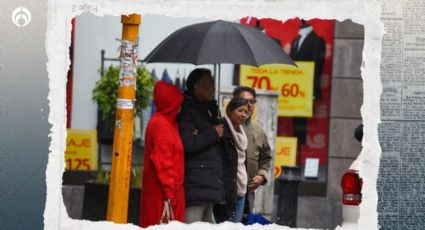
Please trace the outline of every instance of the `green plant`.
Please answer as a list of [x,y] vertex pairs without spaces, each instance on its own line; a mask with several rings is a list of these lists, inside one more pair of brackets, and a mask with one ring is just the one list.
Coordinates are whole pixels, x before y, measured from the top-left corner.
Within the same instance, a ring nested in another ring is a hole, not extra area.
[[131,168],[130,183],[130,185],[131,187],[140,188],[142,187],[142,182],[143,170],[143,166],[136,166]]
[[[133,166],[131,167],[130,176],[130,187],[135,188],[141,188],[142,182],[143,170],[143,166],[139,165],[140,166]],[[99,168],[96,172],[95,176],[95,182],[101,184],[109,184],[110,180],[110,171],[106,171]]]
[[100,168],[102,167],[98,167],[98,169],[95,174],[95,182],[101,184],[109,184],[110,178],[110,171],[105,171]]
[[[109,117],[114,117],[115,115],[117,100],[117,94],[119,82],[119,77],[120,71],[119,67],[110,65],[106,70],[104,74],[98,82],[97,80],[95,87],[92,92],[92,100],[98,104],[101,115],[101,119],[105,120]],[[149,105],[153,90],[154,80],[149,72],[144,65],[142,65],[137,67],[136,95],[136,100],[134,110],[136,115],[140,116],[143,109]]]

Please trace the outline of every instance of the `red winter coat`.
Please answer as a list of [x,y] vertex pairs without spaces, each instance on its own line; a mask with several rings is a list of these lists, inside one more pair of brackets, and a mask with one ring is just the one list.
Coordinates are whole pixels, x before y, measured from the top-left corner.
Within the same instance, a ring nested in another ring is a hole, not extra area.
[[159,81],[155,86],[154,91],[154,102],[156,107],[156,111],[149,122],[146,130],[145,139],[145,147],[142,186],[140,218],[140,226],[143,227],[159,224],[163,209],[163,203],[164,199],[171,199],[174,213],[175,220],[184,222],[185,195],[183,186],[184,178],[184,154],[183,147],[178,130],[176,119],[177,114],[183,100],[183,97],[178,88],[163,81]]

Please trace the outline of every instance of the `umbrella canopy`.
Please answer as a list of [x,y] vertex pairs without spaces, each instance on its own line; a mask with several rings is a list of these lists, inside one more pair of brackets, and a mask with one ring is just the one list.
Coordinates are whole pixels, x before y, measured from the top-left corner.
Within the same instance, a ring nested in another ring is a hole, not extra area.
[[241,64],[253,66],[260,66],[266,64],[286,64],[295,65],[292,60],[275,41],[255,28],[236,23],[220,20],[215,21],[195,24],[181,28],[170,35],[155,48],[143,61],[150,63],[157,62],[182,63],[190,63],[195,65],[227,63],[230,64]]

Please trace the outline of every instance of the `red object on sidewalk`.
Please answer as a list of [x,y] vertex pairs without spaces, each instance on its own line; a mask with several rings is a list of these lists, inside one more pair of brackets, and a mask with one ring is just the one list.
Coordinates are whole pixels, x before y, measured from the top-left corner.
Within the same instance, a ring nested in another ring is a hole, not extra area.
[[75,40],[74,41],[75,28],[75,18],[73,18],[71,22],[72,26],[71,35],[71,44],[69,50],[70,58],[71,62],[69,70],[67,75],[66,92],[66,109],[67,113],[66,117],[67,119],[67,123],[66,128],[71,128],[72,107],[73,87],[73,70],[74,54],[73,56],[74,50],[74,46]]
[[361,193],[363,182],[359,175],[357,170],[347,170],[343,176],[342,177],[341,181],[341,185],[343,193],[343,204],[348,205],[358,205],[361,203],[362,199],[362,195]]
[[159,224],[165,199],[171,199],[175,220],[183,222],[184,220],[185,196],[183,184],[184,180],[184,156],[183,145],[179,133],[176,118],[179,109],[183,101],[183,96],[177,87],[160,80],[155,86],[154,91],[154,102],[156,107],[156,111],[149,122],[146,132],[142,186],[140,220],[140,227],[146,227]]

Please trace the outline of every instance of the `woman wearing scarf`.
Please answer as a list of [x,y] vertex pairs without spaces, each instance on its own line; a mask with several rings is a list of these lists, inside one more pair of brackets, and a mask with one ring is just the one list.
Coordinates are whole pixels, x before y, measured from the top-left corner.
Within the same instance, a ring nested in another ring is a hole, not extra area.
[[156,111],[150,120],[147,127],[145,137],[145,148],[141,199],[140,222],[140,226],[144,228],[171,220],[184,221],[185,195],[183,186],[184,178],[184,156],[183,147],[179,133],[176,118],[177,114],[180,110],[181,105],[183,101],[183,96],[177,87],[160,80],[154,87],[154,102],[156,107]]
[[234,97],[228,104],[226,110],[226,115],[224,121],[224,134],[221,140],[221,145],[223,152],[223,169],[224,183],[226,195],[226,204],[222,205],[219,204],[214,206],[214,214],[216,222],[219,223],[226,221],[236,222],[241,222],[245,201],[245,195],[247,191],[247,185],[248,179],[246,167],[246,158],[247,138],[242,126],[247,118],[248,110],[248,101],[244,99]]

